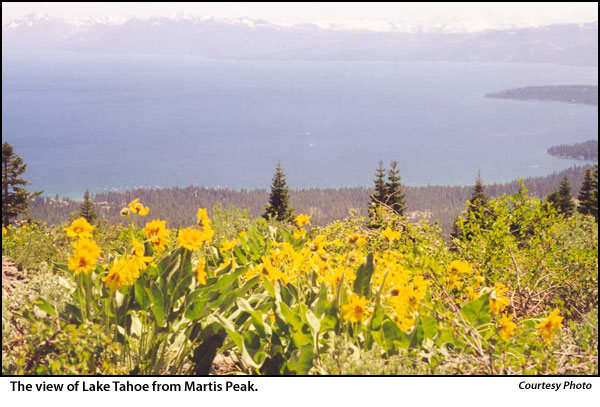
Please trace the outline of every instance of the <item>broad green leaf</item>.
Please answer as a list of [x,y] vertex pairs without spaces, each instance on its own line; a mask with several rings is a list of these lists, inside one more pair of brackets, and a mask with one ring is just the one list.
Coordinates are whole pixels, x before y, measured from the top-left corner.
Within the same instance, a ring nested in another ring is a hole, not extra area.
[[134,284],[134,292],[135,300],[138,305],[141,309],[147,309],[151,302],[149,297],[144,289],[143,285],[144,283],[141,279],[137,279]]
[[292,352],[291,357],[287,363],[287,367],[290,372],[300,375],[305,375],[309,372],[313,365],[314,353],[312,346],[306,345]]
[[364,263],[359,266],[356,274],[356,278],[354,282],[353,290],[357,295],[366,297],[367,299],[371,299],[371,278],[374,272],[374,266],[373,253],[369,253],[366,258]]
[[162,326],[164,322],[164,301],[162,293],[160,289],[157,285],[153,283],[150,289],[146,288],[146,292],[150,298],[151,302],[151,306],[152,312],[159,326]]
[[300,315],[290,309],[284,302],[280,301],[278,304],[282,316],[290,328],[290,333],[296,347],[299,348],[307,344],[312,344],[313,340],[308,324],[305,324]]
[[185,317],[192,321],[200,318],[205,315],[205,307],[206,301],[201,299],[195,301],[189,305],[185,312]]
[[48,314],[55,317],[58,315],[56,308],[47,301],[44,299],[39,298],[34,305],[38,308]]
[[478,326],[490,322],[491,318],[490,314],[489,297],[489,293],[465,304],[460,311],[464,319],[475,326]]
[[130,331],[132,335],[137,337],[141,337],[142,328],[142,324],[136,312],[132,311],[130,315],[131,317],[131,326]]
[[422,316],[418,319],[420,319],[421,324],[424,335],[424,339],[433,339],[437,333],[438,331],[437,323],[436,319],[431,317],[426,316]]
[[320,289],[316,303],[315,308],[315,312],[316,316],[320,318],[324,313],[328,304],[327,297],[327,288],[325,284],[326,283],[322,283]]
[[310,309],[306,309],[305,316],[307,321],[313,332],[313,335],[316,339],[320,331],[321,327],[320,321]]

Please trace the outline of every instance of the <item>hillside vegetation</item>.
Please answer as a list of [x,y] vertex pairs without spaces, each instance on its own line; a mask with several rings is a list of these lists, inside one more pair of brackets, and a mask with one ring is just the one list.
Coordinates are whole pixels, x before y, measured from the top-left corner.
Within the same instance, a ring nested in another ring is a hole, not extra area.
[[580,143],[556,145],[548,149],[548,154],[562,158],[578,159],[585,160],[598,160],[598,140],[588,140]]
[[414,224],[380,206],[369,221],[359,215],[311,229],[311,216],[298,215],[292,225],[244,216],[232,209],[209,217],[205,209],[197,209],[194,225],[183,229],[162,220],[147,201],[134,200],[120,210],[127,221],[122,224],[92,226],[81,217],[65,228],[34,223],[2,230],[3,253],[28,269],[18,287],[3,291],[3,374],[206,374],[210,373],[287,374],[598,374],[597,340],[598,266],[598,228],[593,217],[577,214],[567,217],[533,196],[522,185],[515,194],[501,196],[463,212],[457,237],[445,242],[439,228],[422,223]]
[[[246,217],[251,218],[260,216],[268,199],[268,190],[238,190],[194,187],[181,188],[139,189],[130,191],[97,193],[94,198],[99,219],[114,223],[123,222],[120,212],[121,208],[133,199],[138,197],[153,208],[153,214],[174,226],[188,226],[195,223],[195,208],[201,207],[208,208],[210,216],[220,216],[220,211],[231,206],[247,212]],[[346,218],[352,212],[366,217],[370,196],[372,189],[363,187],[351,188],[317,188],[297,190],[291,190],[291,207],[298,213],[305,213],[311,215],[313,225],[324,226],[334,221]],[[472,186],[427,186],[415,187],[405,186],[404,190],[408,207],[406,215],[412,223],[421,219],[431,223],[437,220],[445,234],[449,234],[456,219],[463,209],[467,200],[471,198]],[[71,214],[79,212],[80,202],[70,199],[57,197],[36,198],[31,204],[30,213],[33,218],[51,224],[59,224],[69,221]],[[582,183],[585,167],[576,167],[543,177],[527,178],[524,181],[535,197],[542,199],[558,187],[563,176],[567,176],[569,183],[575,187],[574,194],[578,193],[577,189]],[[516,193],[520,187],[517,180],[509,183],[486,185],[486,192],[492,197]]]

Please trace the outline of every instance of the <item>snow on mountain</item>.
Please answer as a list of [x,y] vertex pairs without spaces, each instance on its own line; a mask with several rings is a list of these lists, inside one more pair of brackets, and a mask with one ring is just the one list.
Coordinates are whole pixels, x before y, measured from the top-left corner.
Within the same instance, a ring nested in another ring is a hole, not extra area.
[[2,50],[60,50],[74,52],[88,52],[181,54],[200,55],[212,58],[245,59],[368,60],[408,60],[423,59],[434,60],[532,62],[597,65],[598,23],[553,25],[540,27],[491,27],[480,21],[464,21],[450,24],[421,26],[387,21],[362,20],[338,21],[319,21],[313,24],[290,25],[249,18],[230,19],[199,16],[181,13],[166,17],[138,18],[92,18],[73,21],[66,21],[44,14],[36,13],[3,23]]

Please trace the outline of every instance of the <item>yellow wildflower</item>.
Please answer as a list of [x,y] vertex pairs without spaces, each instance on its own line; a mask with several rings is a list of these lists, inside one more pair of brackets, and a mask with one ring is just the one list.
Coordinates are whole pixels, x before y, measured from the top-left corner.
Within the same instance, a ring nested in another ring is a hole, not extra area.
[[231,252],[238,242],[238,239],[233,238],[231,241],[223,240],[221,243],[220,253],[223,254],[229,252]]
[[367,243],[366,238],[366,234],[361,234],[354,232],[352,232],[348,237],[347,241],[350,244],[364,245]]
[[269,258],[262,256],[262,263],[261,276],[269,279],[273,283],[280,279],[285,286],[289,282],[289,278],[278,268],[274,267],[271,262]]
[[477,296],[473,287],[469,286],[468,285],[465,289],[467,293],[468,299],[471,301],[477,298]]
[[211,223],[210,219],[208,218],[207,211],[205,208],[199,208],[197,212],[197,217],[198,221],[197,224],[201,227],[205,228],[206,226],[210,227]]
[[355,293],[351,293],[348,304],[342,306],[342,310],[344,313],[344,319],[347,321],[358,322],[362,322],[364,318],[366,313],[366,308],[369,301],[363,296],[359,296]]
[[128,206],[132,213],[134,213],[138,214],[143,217],[147,215],[149,211],[149,207],[145,207],[140,203],[138,202],[140,198],[137,198],[130,202]]
[[500,324],[500,329],[499,333],[501,337],[504,341],[508,341],[510,337],[514,335],[515,331],[516,325],[512,320],[514,316],[514,313],[509,315],[505,312],[501,315]]
[[152,243],[156,252],[160,254],[165,249],[165,245],[170,241],[169,235],[171,230],[166,229],[166,222],[161,220],[153,220],[145,225],[145,226],[142,230],[142,232],[147,239]]
[[199,258],[198,261],[196,272],[197,278],[200,285],[206,285],[206,278],[207,274],[205,269],[206,263],[204,258]]
[[73,243],[74,251],[72,256],[68,261],[68,269],[76,273],[74,274],[87,273],[95,268],[99,254],[100,256],[100,248],[93,240],[85,239],[79,239],[77,242]]
[[538,334],[543,337],[549,341],[553,335],[554,331],[559,329],[562,327],[562,323],[563,317],[559,315],[560,311],[559,309],[553,309],[545,319],[535,326],[536,329],[538,329]]
[[298,228],[305,226],[303,225],[310,225],[310,222],[311,216],[303,214],[300,214],[294,218],[294,221]]
[[310,250],[314,252],[319,251],[319,250],[325,242],[324,241],[325,237],[321,235],[320,235],[307,242],[307,246]]
[[134,238],[133,243],[134,252],[132,256],[132,261],[135,263],[139,270],[144,270],[148,267],[146,264],[152,262],[153,258],[149,256],[145,256],[145,249],[144,244],[140,242]]
[[399,239],[401,235],[401,231],[394,231],[389,227],[387,227],[381,234],[381,235],[385,240],[390,241],[397,240]]
[[306,234],[307,233],[305,229],[296,229],[293,234],[294,239],[297,240],[301,240],[305,238]]
[[405,318],[400,319],[402,320],[396,321],[396,322],[399,327],[403,332],[407,332],[408,331],[413,327],[415,323],[415,319],[411,317],[407,317]]
[[470,274],[472,270],[471,266],[466,261],[460,260],[453,260],[447,268],[448,273],[461,274]]
[[510,302],[508,298],[503,295],[507,292],[507,287],[501,283],[497,283],[496,287],[492,290],[489,297],[489,301],[490,309],[492,313],[497,314],[501,312],[506,306],[510,304]]
[[457,288],[455,289],[460,290],[461,290],[463,286],[463,283],[460,276],[455,274],[453,274],[447,277],[447,281],[451,284],[451,289]]
[[72,222],[71,226],[64,229],[68,237],[88,238],[92,238],[92,233],[95,227],[90,225],[86,219],[81,217]]
[[178,235],[177,240],[178,245],[186,249],[193,251],[198,250],[203,244],[209,240],[204,232],[199,230],[190,228],[186,228],[179,231]]
[[132,285],[139,276],[139,270],[136,266],[135,262],[131,261],[131,258],[127,257],[121,257],[116,259],[112,266],[109,270],[107,276],[102,278],[106,286],[115,290],[119,289],[121,286]]

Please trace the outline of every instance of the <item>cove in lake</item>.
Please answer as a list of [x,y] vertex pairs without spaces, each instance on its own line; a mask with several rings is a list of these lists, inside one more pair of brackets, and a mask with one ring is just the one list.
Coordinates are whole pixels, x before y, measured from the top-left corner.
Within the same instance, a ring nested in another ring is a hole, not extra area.
[[555,158],[545,154],[549,146],[598,138],[598,107],[551,102],[514,101],[485,98],[485,94],[509,88],[539,85],[598,84],[598,68],[532,64],[420,62],[297,62],[223,61],[181,56],[89,56],[57,54],[21,56],[2,55],[2,139],[12,144],[28,165],[27,176],[34,189],[77,198],[88,186],[92,192],[115,188],[193,185],[238,188],[268,188],[277,160],[283,163],[291,188],[370,185],[378,160],[398,160],[403,182],[408,185],[443,185],[472,184],[479,168],[486,183],[509,181],[520,177],[545,175],[583,162]]

